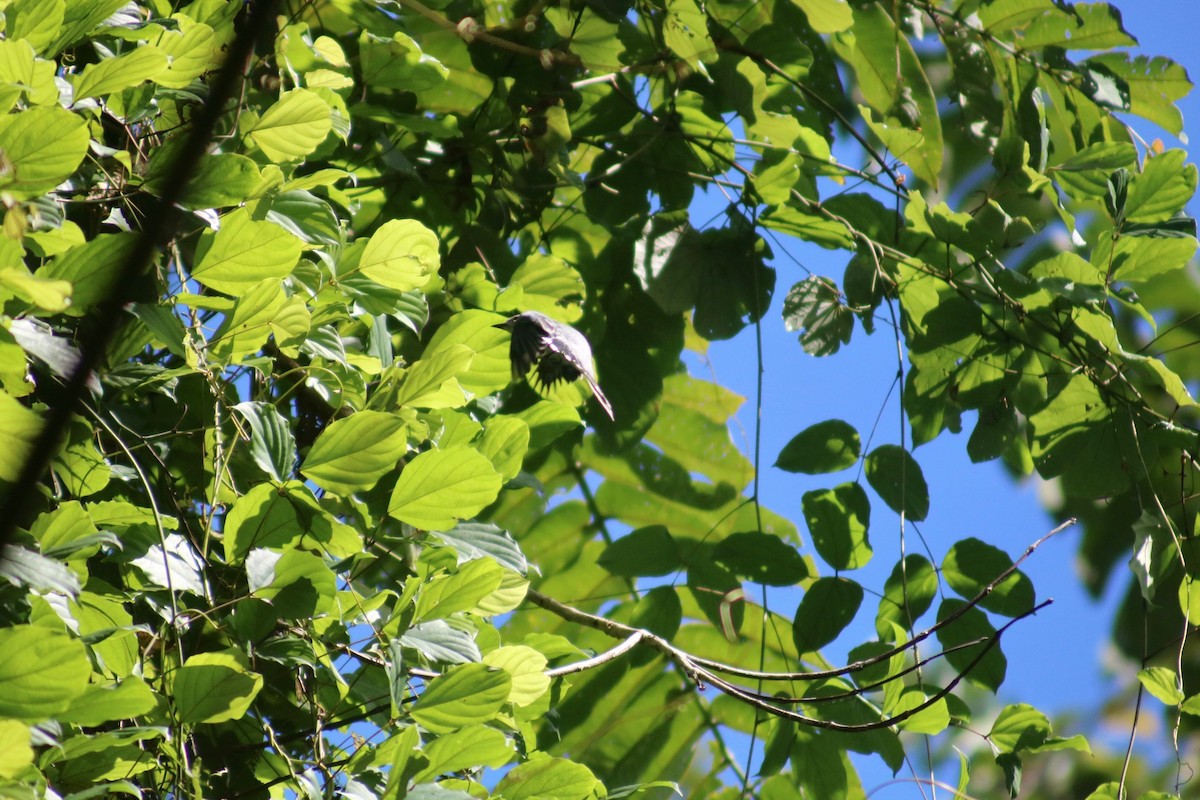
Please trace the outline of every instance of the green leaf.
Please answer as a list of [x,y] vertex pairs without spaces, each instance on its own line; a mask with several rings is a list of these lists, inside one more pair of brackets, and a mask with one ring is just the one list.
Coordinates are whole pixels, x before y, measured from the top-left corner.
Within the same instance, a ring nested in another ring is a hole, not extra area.
[[1127,220],[1131,222],[1155,222],[1167,219],[1185,207],[1196,191],[1198,171],[1195,164],[1185,164],[1186,151],[1174,149],[1146,159],[1142,171],[1134,176],[1128,188],[1124,212]]
[[694,0],[666,0],[666,14],[662,22],[664,43],[678,56],[694,66],[700,61],[713,61],[716,57],[716,50],[708,33],[706,15],[697,6]]
[[131,677],[114,686],[89,685],[82,695],[72,701],[69,709],[57,716],[62,721],[89,727],[94,727],[110,721],[136,718],[152,711],[157,706],[158,698],[140,678]]
[[804,12],[811,27],[818,33],[829,34],[841,32],[850,28],[854,20],[850,7],[844,0],[791,0],[794,4]]
[[219,64],[217,43],[213,28],[201,22],[194,22],[180,14],[173,16],[179,26],[179,30],[164,30],[157,40],[153,42],[168,59],[168,68],[158,75],[154,82],[160,86],[179,89],[187,87],[193,80]]
[[29,588],[39,592],[57,592],[70,597],[78,597],[82,586],[77,575],[61,562],[20,546],[12,545],[4,545],[0,550],[0,576],[15,585]]
[[0,717],[32,722],[47,720],[70,708],[72,703],[86,691],[92,670],[91,663],[82,642],[56,630],[34,625],[15,625],[0,629],[0,651],[6,655],[0,662]]
[[296,448],[295,441],[287,421],[271,403],[255,402],[243,402],[232,407],[243,416],[249,427],[250,453],[255,463],[269,476],[278,481],[286,480],[291,474],[296,458]]
[[815,652],[834,641],[853,619],[863,599],[863,589],[858,583],[842,577],[824,577],[816,580],[803,595],[793,622],[793,640],[799,653]]
[[1175,102],[1186,96],[1193,86],[1184,67],[1168,58],[1117,52],[1101,54],[1090,58],[1083,64],[1099,64],[1118,77],[1130,88],[1130,112],[1159,125],[1178,137],[1183,129],[1183,117]]
[[67,4],[61,29],[51,43],[45,49],[45,53],[50,56],[56,55],[62,49],[88,34],[126,4],[119,0],[76,0]]
[[500,731],[492,728],[478,726],[464,728],[438,737],[428,744],[422,751],[428,762],[427,766],[416,774],[413,779],[417,784],[443,775],[481,767],[496,769],[508,763],[516,755],[514,743]]
[[362,84],[374,88],[393,88],[411,92],[442,87],[451,73],[437,58],[423,52],[417,42],[403,32],[395,32],[389,40],[364,30],[359,38],[361,58]]
[[36,197],[53,189],[73,174],[83,160],[88,148],[89,136],[87,125],[81,117],[58,106],[30,108],[21,112],[0,117],[0,151],[3,155],[0,172],[0,191],[8,192],[19,199]]
[[174,674],[171,691],[180,720],[185,723],[214,723],[243,718],[263,685],[263,676],[249,670],[246,657],[239,650],[232,649],[224,651],[201,653],[189,657]]
[[37,274],[46,279],[69,281],[72,287],[70,307],[66,313],[77,316],[83,315],[108,296],[135,246],[137,237],[133,233],[101,234],[81,245],[72,248],[52,261]]
[[[199,162],[179,201],[180,205],[189,209],[217,208],[236,205],[245,201],[262,180],[258,166],[248,157],[234,153],[209,154]],[[177,149],[166,146],[153,151],[147,169],[146,180],[143,189],[160,197],[167,187],[167,182],[174,177]]]
[[269,483],[262,483],[254,487],[236,501],[226,514],[224,524],[224,548],[226,561],[231,564],[238,563],[254,548],[267,547],[283,547],[294,542],[301,532],[297,514],[297,508],[279,488]]
[[1051,727],[1049,721],[1044,714],[1027,704],[1013,704],[1005,707],[997,717],[988,735],[992,744],[1005,754],[1036,749],[1044,743],[1051,733]]
[[436,273],[440,266],[439,243],[435,234],[418,221],[407,219],[386,221],[370,238],[358,261],[358,271],[373,281],[391,289],[402,292],[418,288],[425,284],[431,274]]
[[392,493],[387,512],[391,516],[416,527],[428,530],[446,530],[452,528],[457,520],[471,517],[495,500],[502,483],[501,478],[484,455],[466,446],[457,446],[442,450],[432,450],[421,454],[405,465]]
[[[945,697],[938,700],[900,723],[899,728],[907,732],[929,735],[937,735],[946,729],[950,723],[949,709]],[[929,700],[924,693],[916,689],[905,689],[894,707],[890,708],[890,714],[894,716],[916,707]]]
[[80,417],[72,417],[68,427],[65,447],[53,458],[52,467],[58,479],[71,494],[77,497],[87,497],[102,491],[109,483],[112,473],[110,466],[98,449],[93,427]]
[[[61,280],[51,280],[44,274],[44,270],[35,275],[31,274],[21,266],[7,269],[0,268],[0,288],[31,303],[39,309],[53,313],[65,311],[70,308],[72,288],[69,282]],[[25,360],[21,358],[22,370]]]
[[31,747],[31,732],[28,726],[17,720],[0,720],[0,779],[12,779],[24,772],[33,763],[33,751]]
[[337,577],[320,557],[301,550],[289,549],[281,554],[264,550],[251,550],[246,560],[249,587],[255,596],[271,602],[277,609],[281,619],[305,619],[323,615],[332,608],[337,587]]
[[984,30],[994,33],[1003,33],[1025,25],[1054,8],[1053,0],[996,0],[979,8],[979,17]]
[[543,400],[516,414],[514,416],[527,424],[530,430],[529,452],[536,451],[552,443],[564,434],[579,428],[582,422],[576,409],[562,404]]
[[495,300],[495,309],[504,312],[534,310],[553,316],[559,316],[569,323],[578,322],[578,298],[587,291],[579,273],[561,258],[540,253],[532,253],[512,274],[508,286]]
[[910,520],[921,521],[927,516],[929,508],[928,488],[918,463],[905,449],[895,445],[881,445],[866,457],[866,475],[870,484],[890,508],[898,513],[905,513]]
[[1109,240],[1102,240],[1094,250],[1092,255],[1094,263],[1106,263],[1110,265],[1111,278],[1116,281],[1145,282],[1169,272],[1181,269],[1187,265],[1197,249],[1197,240],[1190,236],[1163,238],[1131,235],[1121,237],[1114,243]]
[[640,576],[660,576],[672,573],[684,567],[677,544],[665,525],[656,525],[636,529],[610,543],[598,558],[598,563],[612,574],[629,577]]
[[742,488],[753,479],[754,466],[740,451],[729,435],[728,416],[717,420],[712,419],[716,409],[690,409],[691,398],[676,396],[677,383],[665,382],[662,400],[657,419],[645,436],[646,440],[660,449],[663,454],[690,472],[708,477],[714,484]]
[[849,424],[837,418],[814,424],[795,436],[784,446],[777,459],[775,466],[786,471],[810,474],[834,472],[851,467],[857,462],[861,451],[859,433]]
[[753,582],[774,586],[792,586],[809,577],[810,571],[807,563],[797,550],[790,546],[778,536],[752,531],[731,534],[720,542],[713,552],[713,559],[735,574]]
[[[942,565],[942,575],[953,590],[965,599],[972,599],[1005,570],[1012,566],[1012,560],[1002,550],[975,538],[969,538],[955,543],[947,554]],[[1035,602],[1034,585],[1024,573],[1016,571],[996,585],[978,604],[985,609],[1010,617],[1016,617],[1031,610]]]
[[[461,344],[471,349],[475,354],[468,369],[458,377],[460,386],[478,396],[493,393],[507,386],[511,381],[511,368],[509,356],[509,334],[492,326],[505,321],[500,315],[475,309],[469,309],[453,315],[447,322],[438,328],[425,349],[424,357],[428,358],[439,350]],[[554,403],[536,404],[522,413],[542,413],[532,411],[542,405],[550,406],[552,414],[573,416],[578,425],[578,414],[572,409]],[[542,445],[530,419],[524,419],[531,427],[533,450]]]
[[783,311],[785,327],[790,332],[800,332],[800,341],[806,352],[820,356],[833,354],[844,344],[848,344],[853,330],[853,315],[850,310],[842,301],[839,291],[830,280],[812,276],[792,286],[784,300]]
[[482,660],[486,665],[503,670],[511,676],[512,687],[507,700],[519,707],[529,706],[543,696],[550,689],[551,679],[544,673],[548,662],[544,655],[530,647],[519,645],[511,645],[498,648],[486,654]]
[[238,297],[242,296],[261,281],[286,277],[295,268],[303,245],[299,239],[276,224],[252,219],[248,208],[240,208],[223,215],[220,228],[214,235],[206,235],[197,248],[197,258],[191,272],[193,278],[212,289]]
[[1166,705],[1171,706],[1181,705],[1185,698],[1184,692],[1180,688],[1180,683],[1174,670],[1167,667],[1151,667],[1140,670],[1137,674],[1137,678],[1147,692]]
[[507,569],[521,575],[526,574],[528,567],[527,561],[519,546],[507,532],[492,523],[476,522],[462,522],[449,531],[435,533],[437,537],[456,550],[461,561],[488,556]]
[[152,81],[167,68],[168,63],[166,55],[153,45],[143,44],[120,56],[105,59],[85,67],[75,82],[74,97],[76,102],[85,98],[106,95],[139,85],[147,81]]
[[938,588],[938,576],[933,566],[925,557],[915,554],[910,554],[897,563],[885,584],[883,596],[880,600],[876,618],[876,629],[881,641],[891,641],[895,634],[892,625],[898,625],[903,630],[914,630],[916,621],[930,608]]
[[456,613],[473,609],[480,601],[498,588],[503,578],[503,569],[491,558],[481,558],[463,563],[456,572],[435,577],[421,588],[417,597],[414,619],[418,623],[447,617]]
[[1020,43],[1023,49],[1059,47],[1069,50],[1100,50],[1118,47],[1136,46],[1138,42],[1123,29],[1119,11],[1106,3],[1089,3],[1074,5],[1070,13],[1056,8],[1050,13],[1039,14],[1028,26]]
[[406,425],[398,416],[376,411],[364,410],[333,422],[318,436],[303,463],[302,470],[306,476],[327,490],[340,494],[347,494],[374,486],[382,477],[394,469],[407,450]]
[[1110,171],[1123,167],[1133,166],[1137,161],[1137,149],[1129,142],[1097,142],[1078,151],[1060,163],[1049,168],[1060,171],[1077,171],[1100,170]]
[[602,784],[586,766],[561,758],[552,757],[542,753],[537,753],[524,763],[511,770],[497,785],[496,792],[508,800],[586,800],[605,793]]
[[856,569],[866,565],[874,554],[868,536],[870,513],[870,503],[865,491],[859,483],[844,483],[834,488],[807,492],[802,497],[802,509],[816,550],[827,563],[836,570]]
[[1032,456],[1039,472],[1043,477],[1050,478],[1061,475],[1066,489],[1073,495],[1095,497],[1116,493],[1129,484],[1128,464],[1122,454],[1133,449],[1132,443],[1125,449],[1123,436],[1130,424],[1119,412],[1114,413],[1089,377],[1077,373],[1039,410],[1029,416]]
[[435,734],[446,733],[493,720],[506,703],[513,683],[507,672],[491,669],[483,664],[466,664],[449,669],[439,678],[432,680],[412,708],[411,716],[425,728]]
[[[980,655],[980,651],[995,639],[996,631],[983,612],[976,608],[970,608],[952,623],[938,629],[937,635],[942,647],[948,651],[945,656],[952,668],[959,672],[969,670],[965,676],[968,681],[995,693],[1003,682],[1007,671],[1007,660],[996,642],[978,663],[973,663]],[[963,609],[965,602],[953,599],[945,599],[939,606],[937,617],[939,623]]]
[[5,14],[7,25],[6,36],[13,40],[25,40],[39,53],[58,35],[64,20],[65,0],[18,0],[6,9]]
[[295,349],[309,330],[310,317],[303,300],[296,296],[287,296],[278,280],[268,279],[246,288],[209,342],[210,352],[213,356],[227,362],[235,361],[248,354],[258,351],[269,338],[273,337],[281,350]]
[[452,663],[477,662],[481,660],[481,654],[472,634],[452,627],[444,620],[435,620],[430,622],[412,626],[400,639],[402,645],[416,650],[433,662]]
[[854,67],[863,96],[871,107],[884,117],[883,121],[891,128],[903,127],[919,135],[905,139],[912,143],[896,150],[898,143],[889,142],[894,154],[910,165],[917,177],[936,188],[942,163],[943,149],[941,118],[933,90],[907,35],[896,28],[891,17],[880,5],[873,4],[854,8],[853,46],[842,52]]
[[493,466],[505,481],[512,480],[520,473],[524,457],[529,448],[530,430],[525,422],[510,415],[499,415],[488,420],[477,446],[479,451],[491,461]]
[[0,480],[12,482],[16,479],[41,428],[41,421],[39,417],[6,392],[0,392]]
[[631,625],[642,628],[669,639],[673,638],[678,633],[682,620],[682,606],[678,590],[670,586],[660,586],[652,589],[641,596],[636,603],[631,619]]
[[315,92],[305,89],[294,89],[283,94],[256,122],[246,135],[273,161],[282,163],[301,160],[312,153],[324,140],[332,127],[330,106]]
[[474,354],[466,345],[457,344],[444,347],[414,363],[407,371],[395,401],[397,405],[428,409],[455,408],[465,405],[468,399],[459,383],[458,376],[469,370]]

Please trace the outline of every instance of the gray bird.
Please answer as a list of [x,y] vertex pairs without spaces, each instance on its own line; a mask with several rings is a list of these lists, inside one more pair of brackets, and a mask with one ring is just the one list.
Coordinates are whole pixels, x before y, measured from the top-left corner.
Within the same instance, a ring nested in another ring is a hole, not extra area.
[[514,379],[523,378],[535,365],[538,382],[549,389],[559,382],[569,383],[581,377],[586,381],[595,397],[610,419],[615,419],[611,405],[601,389],[593,371],[591,349],[585,337],[571,326],[559,322],[540,312],[526,311],[493,326],[511,332],[510,357]]

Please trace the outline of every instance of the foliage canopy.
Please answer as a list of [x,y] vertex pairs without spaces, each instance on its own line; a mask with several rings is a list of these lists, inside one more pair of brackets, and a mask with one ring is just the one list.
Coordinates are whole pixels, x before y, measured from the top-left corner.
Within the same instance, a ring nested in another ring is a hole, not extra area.
[[[957,432],[970,457],[1055,482],[1054,514],[1081,520],[1088,587],[1099,592],[1131,551],[1130,595],[1114,624],[1114,640],[1140,669],[1135,691],[1155,698],[1187,751],[1200,680],[1186,633],[1200,614],[1194,487],[1200,296],[1193,271],[1195,166],[1129,127],[1133,116],[1181,134],[1177,101],[1192,85],[1177,63],[1128,54],[1134,40],[1111,5],[1031,0],[669,0],[562,2],[293,0],[249,8],[232,0],[16,0],[5,5],[0,54],[0,303],[0,479],[5,485],[0,657],[0,785],[6,795],[470,798],[715,797],[863,798],[852,751],[924,777],[949,764],[961,793],[1020,792],[1023,766],[1090,749],[1083,735],[1056,736],[1045,714],[1022,702],[988,711],[1007,674],[1002,634],[1045,604],[1009,552],[1030,542],[962,540],[929,557],[904,546],[905,524],[930,514],[918,446]],[[773,303],[808,354],[845,357],[855,334],[895,337],[901,349],[901,442],[877,443],[843,419],[813,420],[776,457],[776,469],[830,478],[800,502],[808,534],[758,502],[759,452],[739,453],[727,428],[743,397],[685,372],[681,355],[765,324]],[[502,319],[523,309],[542,311],[587,333],[616,421],[606,419],[577,384],[546,392],[512,378]],[[1174,763],[1132,769],[1104,753],[1043,791],[1101,798],[1171,786]],[[806,276],[781,292],[773,259],[783,236],[836,252],[843,276]],[[839,669],[819,652],[872,612],[875,634]],[[724,193],[728,205],[717,223],[691,224],[698,190]],[[854,573],[877,556],[896,563],[884,587],[863,586]],[[757,585],[803,589],[793,608],[763,608]],[[32,455],[51,461],[32,484],[21,471]],[[157,245],[149,271],[128,274]]]

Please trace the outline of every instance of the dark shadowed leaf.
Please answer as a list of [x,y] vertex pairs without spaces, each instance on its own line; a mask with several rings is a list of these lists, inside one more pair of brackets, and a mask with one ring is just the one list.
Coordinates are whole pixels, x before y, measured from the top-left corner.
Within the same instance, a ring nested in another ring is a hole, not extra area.
[[802,653],[814,652],[832,642],[853,619],[863,599],[863,590],[860,584],[848,579],[837,577],[820,578],[811,585],[802,598],[793,621],[793,637],[797,650]]
[[810,277],[794,285],[784,299],[783,313],[786,330],[800,333],[800,341],[806,352],[820,356],[833,354],[844,344],[848,344],[853,330],[853,314],[843,302],[839,292],[829,279]]
[[858,433],[851,425],[841,420],[831,419],[813,425],[796,435],[784,446],[777,459],[775,466],[786,471],[813,474],[833,472],[848,468],[858,461],[860,453],[860,441]]

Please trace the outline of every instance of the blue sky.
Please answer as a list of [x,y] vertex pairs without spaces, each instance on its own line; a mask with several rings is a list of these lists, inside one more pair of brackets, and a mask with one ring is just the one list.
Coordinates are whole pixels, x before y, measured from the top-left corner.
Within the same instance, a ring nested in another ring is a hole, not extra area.
[[[853,471],[830,476],[798,476],[770,468],[783,445],[805,427],[825,419],[840,417],[856,427],[865,441],[879,419],[871,446],[899,441],[900,416],[893,381],[897,368],[896,343],[882,324],[873,337],[856,328],[851,345],[835,356],[819,359],[804,354],[794,335],[784,331],[779,310],[786,290],[810,271],[840,280],[848,254],[809,247],[788,248],[793,260],[774,243],[777,292],[763,325],[764,352],[762,494],[766,506],[796,522],[807,539],[799,502],[803,492],[857,478]],[[1000,700],[1029,702],[1048,713],[1097,710],[1114,685],[1102,662],[1112,664],[1106,653],[1111,614],[1127,582],[1127,574],[1118,572],[1107,596],[1097,602],[1084,595],[1073,563],[1080,532],[1067,531],[1042,547],[1025,566],[1041,598],[1052,597],[1055,603],[1036,617],[1022,621],[1006,634],[1003,646],[1010,666]],[[914,451],[930,488],[931,511],[924,523],[906,528],[907,552],[931,552],[937,564],[954,542],[972,535],[1002,547],[1014,556],[1057,524],[1040,508],[1036,478],[1015,485],[996,463],[971,464],[964,449],[974,419],[964,419],[964,434],[946,434]],[[1193,81],[1200,80],[1200,58],[1194,38],[1200,26],[1200,4],[1195,0],[1118,0],[1126,27],[1140,42],[1139,53],[1167,56],[1184,65]],[[733,341],[713,344],[704,363],[691,363],[692,373],[724,383],[747,397],[734,435],[746,453],[752,452],[755,384],[753,331],[746,331]],[[870,565],[851,576],[869,588],[881,589],[899,555],[899,520],[877,501],[873,502],[870,537],[876,553]],[[845,648],[873,637],[874,599],[868,595],[854,627],[826,653],[832,661],[845,661]],[[867,791],[880,786],[876,799],[919,796],[912,783],[883,788],[891,773],[858,759]],[[1124,117],[1148,140],[1161,136],[1167,148],[1183,146],[1177,138],[1136,117]],[[1200,137],[1200,99],[1195,92],[1181,103],[1186,127]],[[796,598],[781,592],[772,596],[771,606],[783,612],[795,607]],[[1191,215],[1200,217],[1200,205],[1193,201]],[[1079,731],[1066,728],[1055,732],[1066,736]],[[706,222],[694,209],[694,224]],[[1125,664],[1127,680],[1134,668]]]

